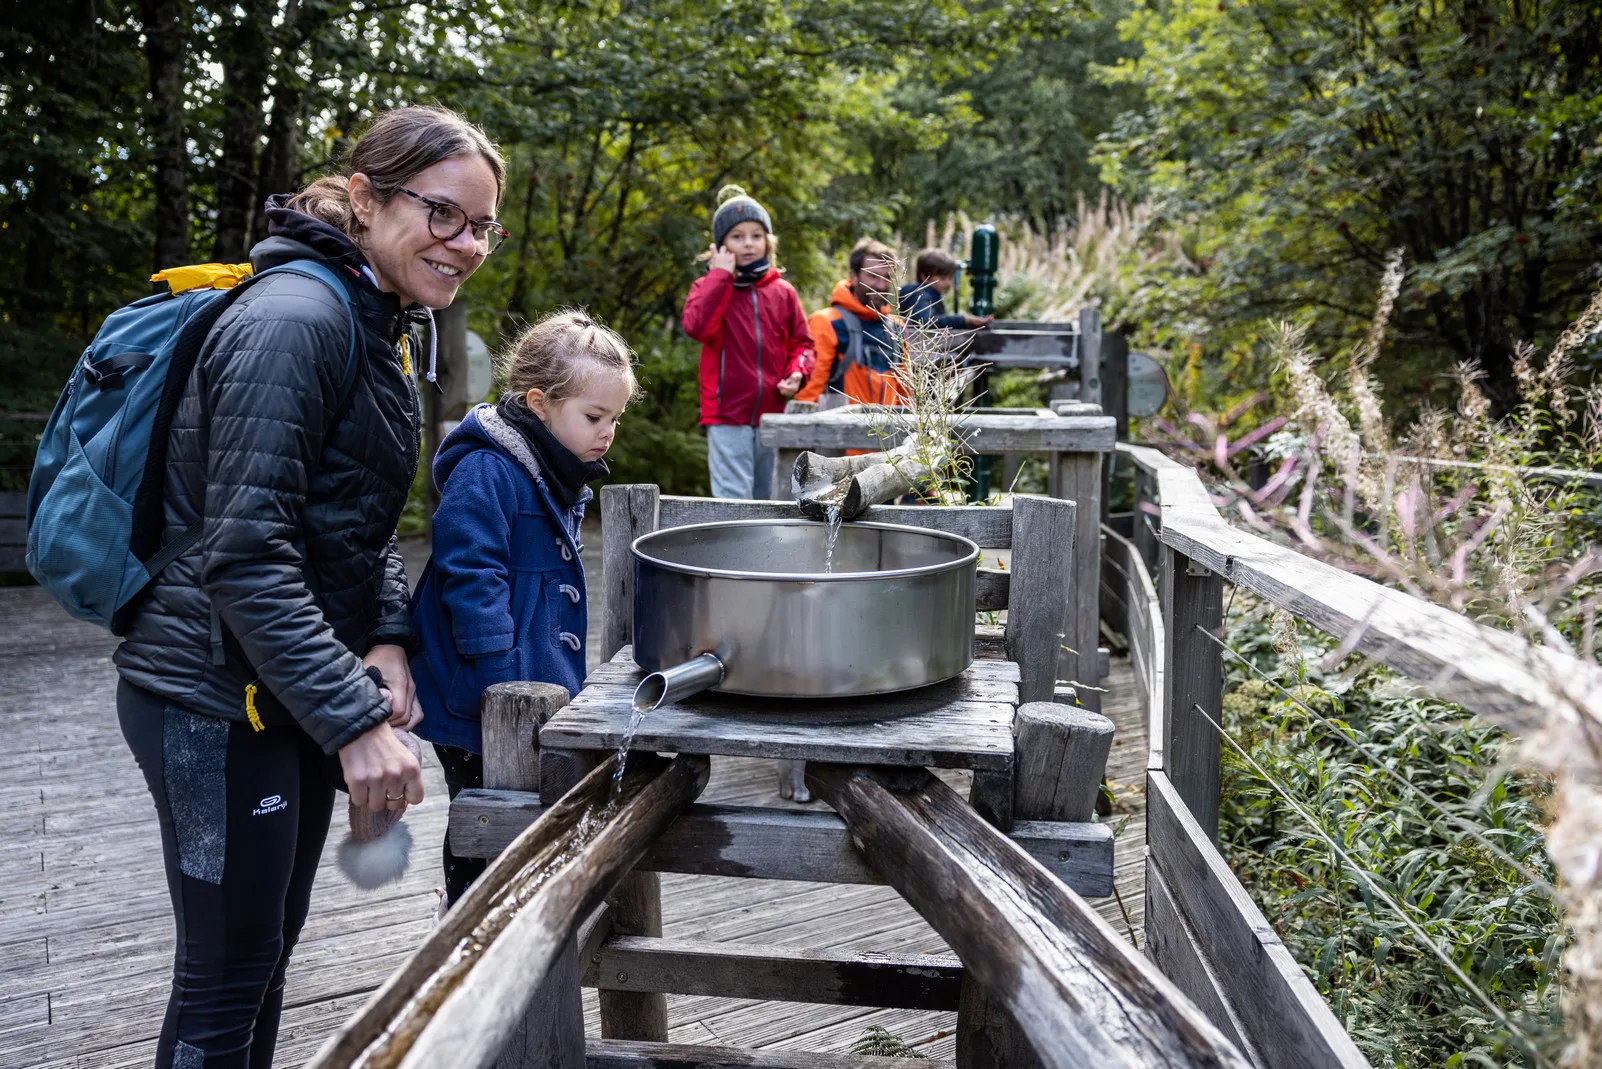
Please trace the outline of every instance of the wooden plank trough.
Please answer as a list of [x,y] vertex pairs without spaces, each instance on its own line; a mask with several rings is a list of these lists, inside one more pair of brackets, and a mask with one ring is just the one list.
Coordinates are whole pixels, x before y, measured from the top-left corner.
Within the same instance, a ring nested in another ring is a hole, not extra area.
[[[655,710],[638,726],[617,792],[611,786],[629,721],[633,685],[630,541],[659,526],[794,512],[794,506],[659,497],[654,487],[628,486],[603,490],[605,576],[604,662],[576,697],[546,684],[495,687],[484,698],[485,790],[460,792],[450,808],[453,850],[496,860],[424,945],[324,1048],[314,1066],[482,1067],[763,1066],[802,1069],[875,1069],[889,1059],[668,1044],[664,993],[956,1011],[958,1066],[1247,1067],[1235,1043],[1080,897],[1111,891],[1112,836],[1090,813],[1111,737],[1105,717],[1052,703],[1058,601],[1071,591],[1075,502],[1019,497],[1010,508],[877,508],[868,516],[961,531],[991,549],[1011,549],[1014,566],[991,589],[1008,614],[998,659],[980,659],[960,678],[907,695],[831,703],[824,718],[713,693]],[[663,871],[816,882],[885,883],[896,889],[957,953],[937,955],[854,953],[662,938],[658,876]],[[834,812],[696,804],[710,756],[757,756],[807,762],[807,783]],[[602,1037],[585,1039],[579,986],[599,990]],[[928,771],[929,766],[971,769],[973,789],[966,800]]]

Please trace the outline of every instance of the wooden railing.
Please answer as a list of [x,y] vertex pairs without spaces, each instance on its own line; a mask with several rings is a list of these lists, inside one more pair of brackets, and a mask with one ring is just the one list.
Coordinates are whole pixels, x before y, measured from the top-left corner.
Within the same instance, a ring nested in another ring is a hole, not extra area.
[[1119,444],[1118,452],[1134,464],[1135,506],[1129,538],[1107,526],[1101,598],[1110,621],[1127,635],[1142,697],[1152,717],[1152,749],[1148,764],[1146,934],[1150,958],[1264,1069],[1349,1067],[1369,1065],[1217,851],[1221,736],[1223,585],[1231,582],[1336,638],[1341,654],[1357,652],[1515,732],[1549,715],[1588,717],[1602,724],[1602,669],[1350,573],[1231,526],[1220,515],[1196,473],[1152,449]]

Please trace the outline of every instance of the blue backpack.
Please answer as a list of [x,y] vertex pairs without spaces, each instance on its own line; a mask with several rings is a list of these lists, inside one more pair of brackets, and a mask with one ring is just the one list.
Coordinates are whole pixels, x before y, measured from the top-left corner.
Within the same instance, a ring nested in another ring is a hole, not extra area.
[[[137,301],[109,315],[75,368],[42,434],[28,492],[26,565],[34,577],[72,615],[123,634],[132,617],[138,595],[162,569],[199,542],[204,526],[199,521],[163,545],[163,497],[168,441],[173,417],[209,332],[234,299],[254,281],[250,265],[209,264],[163,271],[152,278],[169,282],[172,291]],[[351,352],[333,421],[341,419],[356,385],[360,353],[358,318],[351,293],[331,267],[313,260],[298,260],[266,270],[254,278],[287,271],[319,280],[338,293],[351,319]]]

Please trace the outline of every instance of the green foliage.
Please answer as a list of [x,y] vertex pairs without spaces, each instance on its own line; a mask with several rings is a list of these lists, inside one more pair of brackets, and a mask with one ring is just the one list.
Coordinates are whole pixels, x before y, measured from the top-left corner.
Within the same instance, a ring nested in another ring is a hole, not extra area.
[[[1244,603],[1228,622],[1228,642],[1256,671],[1227,656],[1223,724],[1263,771],[1224,746],[1220,840],[1227,860],[1349,1031],[1375,1064],[1410,1068],[1461,1065],[1532,1065],[1528,1044],[1554,1061],[1562,1045],[1559,970],[1565,931],[1550,895],[1551,868],[1544,852],[1543,805],[1548,783],[1505,771],[1509,739],[1451,705],[1424,697],[1383,669],[1338,673],[1317,662],[1336,644],[1330,638],[1299,636],[1287,616],[1271,621]],[[1379,889],[1389,895],[1499,1009],[1515,1030],[1498,1021],[1326,842],[1334,840]],[[1317,828],[1306,823],[1296,806],[1312,813]]]
[[606,458],[613,483],[657,483],[663,493],[706,496],[710,493],[706,441],[699,425],[699,345],[675,332],[661,330],[639,353],[636,371],[643,397],[628,409]]
[[1160,225],[1182,230],[1190,266],[1154,276],[1136,316],[1152,340],[1170,347],[1197,341],[1213,353],[1247,347],[1264,316],[1311,320],[1316,335],[1354,341],[1367,319],[1367,299],[1391,249],[1403,248],[1413,272],[1395,315],[1399,343],[1383,371],[1414,383],[1409,400],[1424,399],[1447,384],[1443,372],[1457,359],[1476,359],[1489,374],[1489,392],[1504,411],[1514,403],[1511,360],[1515,339],[1549,345],[1594,285],[1593,253],[1602,230],[1592,185],[1602,128],[1595,90],[1602,73],[1602,8],[1565,2],[1445,4],[1365,0],[1326,6],[1286,0],[1246,4],[1182,0],[1144,4],[1124,22],[1124,34],[1145,46],[1142,58],[1106,68],[1110,81],[1144,90],[1147,109],[1125,114],[1101,153],[1104,176],[1131,198],[1153,197]]
[[851,1048],[851,1053],[857,1055],[927,1060],[927,1056],[918,1051],[899,1036],[880,1025],[872,1024],[865,1027],[863,1034]]

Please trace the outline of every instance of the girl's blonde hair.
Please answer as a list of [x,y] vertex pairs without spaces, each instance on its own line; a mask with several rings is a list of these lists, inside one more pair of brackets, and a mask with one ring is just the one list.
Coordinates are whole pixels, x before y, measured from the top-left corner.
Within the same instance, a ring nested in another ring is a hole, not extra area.
[[624,376],[629,386],[629,398],[631,402],[639,396],[639,389],[633,370],[633,353],[620,335],[599,323],[583,310],[572,309],[553,312],[526,328],[502,357],[502,370],[510,391],[524,397],[531,389],[540,389],[549,401],[558,402],[578,394],[597,369],[607,369]]

